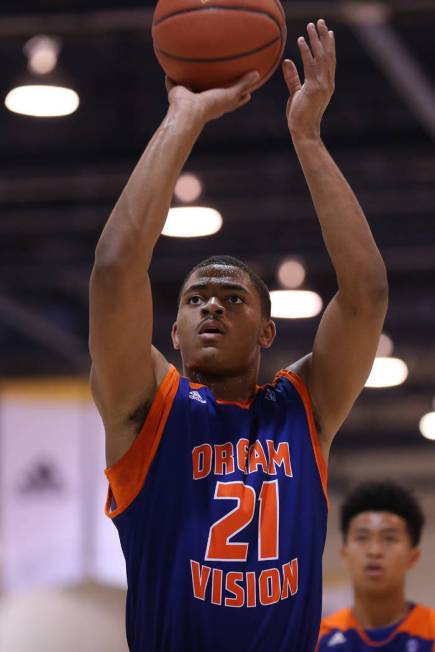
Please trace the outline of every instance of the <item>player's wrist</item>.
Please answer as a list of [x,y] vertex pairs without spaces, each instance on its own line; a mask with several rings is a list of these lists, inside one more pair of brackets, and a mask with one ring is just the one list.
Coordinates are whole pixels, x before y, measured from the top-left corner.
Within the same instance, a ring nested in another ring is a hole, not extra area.
[[193,103],[190,104],[186,103],[174,103],[169,106],[167,115],[169,119],[173,120],[180,128],[190,129],[199,133],[205,125],[207,121],[204,111]]
[[309,127],[311,128],[303,127],[293,128],[289,126],[290,135],[295,146],[318,146],[322,145],[322,141],[320,127]]

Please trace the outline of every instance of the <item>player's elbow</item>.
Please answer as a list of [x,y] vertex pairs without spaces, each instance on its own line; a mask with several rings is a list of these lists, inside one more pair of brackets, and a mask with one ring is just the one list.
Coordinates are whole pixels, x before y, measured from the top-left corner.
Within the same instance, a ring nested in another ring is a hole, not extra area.
[[105,242],[101,239],[96,248],[95,253],[93,269],[93,275],[94,279],[103,278],[113,278],[127,274],[132,274],[137,267],[141,267],[142,273],[148,269],[150,258],[143,250],[139,250],[135,243],[131,243],[125,242],[121,243]]
[[342,299],[347,303],[354,313],[374,314],[378,315],[382,314],[385,316],[388,307],[389,293],[389,287],[387,273],[383,263],[376,269],[372,269],[363,274],[360,274],[350,283],[344,288],[340,288],[340,292]]
[[376,268],[372,270],[365,280],[365,284],[364,291],[366,296],[366,300],[372,305],[376,307],[381,306],[387,307],[389,295],[389,287],[387,271],[383,261],[380,261]]

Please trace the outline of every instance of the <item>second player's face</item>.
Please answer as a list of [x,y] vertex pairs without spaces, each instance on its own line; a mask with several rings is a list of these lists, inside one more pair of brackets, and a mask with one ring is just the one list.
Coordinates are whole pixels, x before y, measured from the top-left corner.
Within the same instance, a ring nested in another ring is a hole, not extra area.
[[173,340],[175,348],[181,351],[184,367],[190,371],[219,376],[245,374],[247,369],[258,365],[261,348],[267,348],[272,344],[275,333],[273,322],[263,318],[259,294],[248,275],[238,268],[224,265],[214,265],[196,270],[187,280],[182,290],[177,318],[173,331]]
[[404,585],[406,573],[414,566],[420,555],[419,549],[412,546],[410,537],[405,520],[396,514],[388,512],[364,512],[357,515],[351,520],[346,540],[343,546],[342,553],[350,573],[353,585],[356,592],[361,595],[386,596],[392,592],[402,590]]

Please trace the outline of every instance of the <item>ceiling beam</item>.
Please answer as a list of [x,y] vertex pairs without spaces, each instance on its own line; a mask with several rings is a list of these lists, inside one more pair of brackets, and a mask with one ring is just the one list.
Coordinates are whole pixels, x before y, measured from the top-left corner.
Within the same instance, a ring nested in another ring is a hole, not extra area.
[[382,71],[404,103],[413,113],[427,133],[435,140],[435,89],[421,66],[406,46],[404,42],[388,22],[388,17],[385,12],[380,11],[371,15],[364,15],[364,12],[356,12],[348,17],[354,32],[374,61]]
[[[117,10],[109,10],[48,14],[32,14],[6,15],[0,16],[0,38],[28,38],[39,33],[58,35],[68,35],[102,33],[137,32],[142,32],[150,37],[150,29],[154,7],[147,7],[142,9],[132,8]],[[288,20],[312,20],[317,17],[323,17],[341,22],[348,22],[349,12],[353,13],[355,6],[361,5],[369,7],[376,6],[385,6],[384,3],[368,2],[349,2],[339,3],[329,0],[305,0],[300,2],[286,1],[282,3]],[[428,12],[433,12],[433,0],[415,0],[411,3],[403,1],[392,0],[388,5],[388,10],[394,15],[416,15]]]
[[37,312],[13,299],[4,293],[0,293],[0,321],[7,325],[8,327],[43,346],[52,353],[66,360],[71,364],[74,371],[82,373],[89,369],[89,358],[80,338],[62,328]]

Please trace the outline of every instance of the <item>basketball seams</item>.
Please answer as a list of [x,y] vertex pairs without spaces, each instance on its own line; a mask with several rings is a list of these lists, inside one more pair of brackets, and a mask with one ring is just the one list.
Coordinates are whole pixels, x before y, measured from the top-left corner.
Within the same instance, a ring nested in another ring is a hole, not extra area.
[[269,42],[254,49],[241,53],[220,57],[201,59],[176,55],[167,52],[156,47],[156,52],[160,55],[179,61],[202,64],[224,62],[238,59],[255,54],[272,46],[278,41],[282,40],[281,33],[279,35]]
[[274,2],[280,12],[283,19],[284,25],[286,25],[286,15],[284,9],[279,0],[274,0]]
[[180,10],[171,13],[164,16],[153,22],[152,29],[158,26],[167,20],[180,15],[195,13],[204,13],[212,11],[237,11],[245,13],[251,13],[264,16],[271,19],[276,25],[281,34],[281,26],[277,18],[272,14],[263,10],[252,8],[248,8],[241,6],[237,6],[225,7],[221,6],[207,5],[207,7],[198,7]]
[[261,84],[264,84],[273,74],[278,66],[283,54],[286,42],[287,32],[286,23],[284,23],[280,32],[281,45],[280,50],[277,57],[273,63],[269,70],[261,79]]
[[[212,5],[207,1],[207,6],[192,6],[192,0],[158,0],[152,26],[153,45],[156,56],[167,75],[178,82],[198,91],[208,88],[228,85],[231,79],[244,75],[246,66],[259,70],[261,76],[253,91],[262,86],[272,75],[278,66],[284,51],[287,36],[286,15],[278,0],[215,0]],[[232,55],[224,45],[229,40],[236,51]],[[232,29],[229,34],[226,27],[227,23]],[[246,32],[246,22],[251,26]],[[208,66],[209,76],[204,76]],[[236,6],[231,6],[231,2],[237,2]]]

